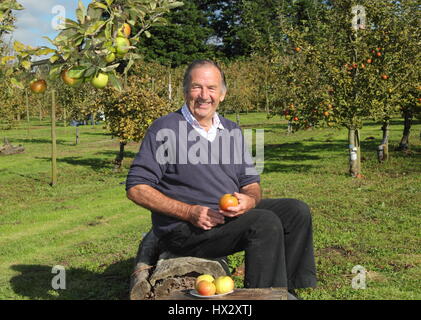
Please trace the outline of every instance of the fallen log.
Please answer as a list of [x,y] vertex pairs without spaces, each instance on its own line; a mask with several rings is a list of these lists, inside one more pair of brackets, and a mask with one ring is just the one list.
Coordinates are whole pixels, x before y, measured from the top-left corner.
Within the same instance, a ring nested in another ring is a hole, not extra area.
[[22,145],[16,146],[11,145],[7,139],[8,138],[4,138],[4,145],[2,146],[0,146],[0,155],[10,155],[22,153],[26,150],[25,149]]

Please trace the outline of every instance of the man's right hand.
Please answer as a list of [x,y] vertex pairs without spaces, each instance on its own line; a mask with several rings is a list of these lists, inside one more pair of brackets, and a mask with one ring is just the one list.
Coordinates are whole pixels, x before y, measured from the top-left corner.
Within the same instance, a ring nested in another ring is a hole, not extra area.
[[193,205],[189,212],[189,222],[195,226],[202,229],[207,230],[211,229],[219,224],[224,224],[224,216],[218,212],[206,207],[198,205]]

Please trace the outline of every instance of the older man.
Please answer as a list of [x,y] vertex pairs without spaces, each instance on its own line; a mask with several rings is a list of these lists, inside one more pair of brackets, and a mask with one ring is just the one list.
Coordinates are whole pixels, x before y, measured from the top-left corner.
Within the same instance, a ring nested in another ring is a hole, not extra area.
[[[316,280],[312,241],[312,227],[310,211],[306,203],[293,199],[261,199],[260,178],[252,163],[239,127],[233,122],[222,117],[216,112],[219,104],[224,100],[227,90],[223,71],[214,62],[207,60],[194,61],[187,69],[184,78],[185,105],[180,109],[156,120],[149,128],[127,177],[126,188],[128,198],[152,212],[153,229],[163,248],[178,254],[209,258],[216,258],[245,250],[245,287],[287,287],[291,289],[316,286]],[[219,198],[226,193],[235,195],[239,204],[224,211],[219,209]]]

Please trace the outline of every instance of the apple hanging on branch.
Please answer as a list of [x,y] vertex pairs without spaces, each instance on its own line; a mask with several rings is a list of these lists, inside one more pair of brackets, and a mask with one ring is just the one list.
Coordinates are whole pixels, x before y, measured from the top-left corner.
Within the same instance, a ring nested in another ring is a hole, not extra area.
[[[28,87],[35,93],[43,93],[47,87],[46,81],[40,78],[45,78],[46,74],[42,74],[40,67],[37,71],[35,79],[30,73],[33,65],[32,60],[33,57],[46,55],[55,52],[51,49],[46,47],[34,47],[25,45],[18,41],[14,41],[13,46],[14,56],[4,56],[0,58],[0,66],[8,65],[4,73],[6,81],[5,82],[6,86],[11,86],[22,90]],[[42,80],[43,83],[39,82],[35,83],[35,80]]]
[[[163,15],[173,9],[184,4],[175,0],[129,1],[117,0],[94,0],[87,7],[79,0],[76,16],[77,20],[65,19],[64,28],[54,40],[45,37],[57,48],[54,55],[50,58],[50,62],[55,64],[50,71],[50,75],[54,77],[61,75],[64,82],[71,86],[85,82],[89,82],[96,88],[102,89],[109,84],[119,91],[123,91],[122,77],[127,75],[135,60],[141,58],[135,51],[143,36],[150,37],[149,28],[167,23]],[[132,30],[138,30],[135,34]]]

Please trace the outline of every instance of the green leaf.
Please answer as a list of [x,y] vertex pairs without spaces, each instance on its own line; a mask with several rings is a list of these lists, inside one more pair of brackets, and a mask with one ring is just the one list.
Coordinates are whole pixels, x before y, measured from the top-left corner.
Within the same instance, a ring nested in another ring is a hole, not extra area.
[[51,53],[54,53],[55,51],[55,50],[48,48],[45,47],[45,48],[38,49],[35,54],[36,55],[38,56],[47,55]]
[[121,81],[116,77],[115,72],[113,72],[109,74],[109,77],[110,85],[117,90],[121,92],[123,89]]
[[183,2],[175,1],[177,2],[170,3],[168,6],[169,9],[172,9],[183,6],[184,4]]
[[58,66],[56,66],[52,67],[49,73],[49,76],[53,78],[55,78],[60,74],[62,66],[60,65]]
[[106,0],[107,5],[110,6],[111,6],[114,1],[115,0]]
[[88,78],[92,77],[95,73],[96,71],[96,67],[91,66],[93,67],[88,68],[85,73],[84,76],[84,77]]
[[26,70],[29,71],[31,69],[32,65],[30,61],[25,60],[21,62],[22,67]]
[[111,22],[107,22],[105,30],[105,36],[107,39],[111,39],[112,37],[112,29],[113,23],[110,21]]
[[95,2],[91,4],[94,8],[100,8],[106,10],[109,8],[104,4],[99,2]]
[[22,52],[26,48],[24,44],[18,41],[15,41],[13,45],[14,50],[17,52]]
[[55,63],[60,57],[60,56],[56,54],[52,56],[52,58],[51,56],[49,60],[51,64]]
[[105,24],[107,22],[103,21],[97,21],[87,29],[85,33],[85,36],[89,36],[94,35],[100,31]]
[[14,78],[11,78],[10,81],[12,85],[13,86],[19,89],[24,89],[24,87],[23,83],[19,81]]
[[119,63],[115,64],[99,69],[101,70],[101,71],[106,73],[110,72],[115,69],[121,64]]
[[78,20],[81,24],[84,24],[85,22],[86,13],[86,9],[82,1],[80,0],[79,0],[78,4],[78,8],[76,10],[76,16]]
[[78,29],[80,28],[80,24],[78,22],[71,20],[73,19],[66,18],[65,21],[65,29],[69,28],[73,28]]
[[0,60],[0,64],[3,65],[10,61],[16,60],[15,59],[15,57],[13,56],[4,56],[6,57],[2,57]]
[[70,68],[72,69],[68,71],[68,75],[69,77],[78,79],[84,76],[84,72],[85,73],[87,69],[86,67],[82,67],[78,66],[80,67],[76,67]]

